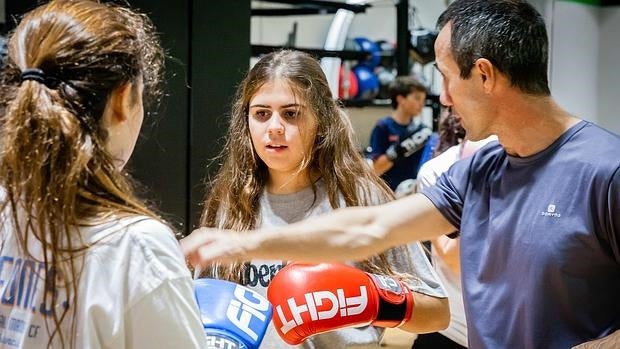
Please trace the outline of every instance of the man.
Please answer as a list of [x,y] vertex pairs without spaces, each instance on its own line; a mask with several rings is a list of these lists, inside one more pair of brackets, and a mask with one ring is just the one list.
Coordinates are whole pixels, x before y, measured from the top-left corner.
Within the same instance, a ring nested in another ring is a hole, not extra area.
[[342,209],[332,214],[278,229],[244,234],[213,231],[198,231],[182,242],[185,253],[194,262],[216,258],[261,257],[316,261],[361,258],[383,249],[414,240],[430,239],[459,229],[461,240],[461,269],[470,348],[567,348],[600,338],[602,342],[582,346],[604,345],[611,349],[620,345],[620,241],[620,137],[571,115],[556,104],[550,95],[547,79],[548,43],[545,26],[541,16],[524,0],[455,0],[438,19],[440,32],[435,45],[437,66],[443,77],[442,104],[454,108],[471,140],[479,140],[496,133],[500,142],[487,145],[470,158],[457,162],[431,187],[422,193],[377,207]]
[[432,134],[432,130],[424,125],[418,116],[425,105],[426,95],[426,87],[412,76],[402,76],[396,78],[389,86],[392,106],[394,110],[392,114],[378,120],[371,133],[370,144],[367,151],[368,157],[372,161],[375,172],[385,180],[392,190],[396,189],[401,182],[410,179],[415,179],[420,165],[424,147],[427,141]]

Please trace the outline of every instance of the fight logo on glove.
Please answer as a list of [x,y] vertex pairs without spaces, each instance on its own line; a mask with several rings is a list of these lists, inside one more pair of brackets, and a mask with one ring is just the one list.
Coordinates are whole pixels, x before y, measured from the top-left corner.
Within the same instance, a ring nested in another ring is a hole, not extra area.
[[231,300],[227,309],[226,314],[227,318],[238,328],[255,341],[258,339],[258,333],[252,328],[251,324],[253,319],[257,319],[261,323],[268,322],[267,316],[270,305],[268,301],[257,293],[249,289],[239,285],[238,284],[233,292],[235,299]]
[[195,296],[200,310],[201,319],[207,336],[208,349],[258,349],[271,319],[272,311],[269,301],[256,292],[238,284],[222,280],[210,279],[199,279],[194,281]]
[[360,291],[359,295],[352,295],[348,297],[345,294],[345,290],[340,288],[334,293],[330,291],[316,291],[303,294],[306,303],[296,304],[295,297],[288,298],[286,306],[287,313],[292,314],[292,319],[288,320],[284,314],[282,305],[276,305],[276,311],[282,325],[280,329],[284,334],[296,327],[304,324],[304,320],[301,315],[308,312],[311,321],[331,319],[337,316],[344,317],[359,315],[365,310],[368,304],[368,296],[366,286],[360,286]]
[[371,274],[347,265],[334,263],[309,264],[301,263],[291,263],[281,270],[273,279],[268,291],[268,298],[278,314],[273,319],[274,327],[282,339],[288,344],[296,345],[314,335],[344,328],[372,325],[383,327],[397,327],[410,320],[413,309],[413,296],[405,284],[397,279],[389,276]]

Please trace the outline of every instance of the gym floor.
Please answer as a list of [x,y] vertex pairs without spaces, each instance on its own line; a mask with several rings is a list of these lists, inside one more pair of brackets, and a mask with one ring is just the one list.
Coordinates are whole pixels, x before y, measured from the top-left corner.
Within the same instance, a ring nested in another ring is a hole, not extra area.
[[410,349],[412,345],[415,338],[415,334],[410,333],[397,329],[387,328],[382,346],[383,348],[388,349]]

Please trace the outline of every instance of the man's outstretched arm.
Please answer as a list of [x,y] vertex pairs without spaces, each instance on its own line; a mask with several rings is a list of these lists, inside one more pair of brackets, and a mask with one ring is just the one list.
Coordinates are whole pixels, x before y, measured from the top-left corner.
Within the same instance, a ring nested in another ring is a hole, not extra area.
[[181,241],[181,248],[192,265],[198,265],[215,260],[282,259],[311,262],[360,260],[395,246],[418,240],[427,240],[443,234],[449,234],[456,228],[448,222],[428,198],[420,194],[416,194],[378,206],[342,208],[321,216],[316,216],[297,223],[275,228],[242,232],[205,228],[197,229]]

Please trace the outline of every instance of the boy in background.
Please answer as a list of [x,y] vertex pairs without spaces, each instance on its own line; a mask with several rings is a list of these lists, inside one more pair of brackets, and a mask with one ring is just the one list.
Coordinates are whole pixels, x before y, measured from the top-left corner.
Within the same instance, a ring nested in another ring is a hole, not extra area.
[[367,157],[372,160],[374,171],[385,180],[391,189],[395,190],[400,183],[408,179],[415,179],[417,174],[424,147],[432,133],[431,129],[422,123],[418,116],[424,107],[427,93],[426,87],[416,79],[410,76],[402,76],[396,78],[389,86],[393,109],[393,113],[377,121],[371,133],[370,144],[367,150]]

